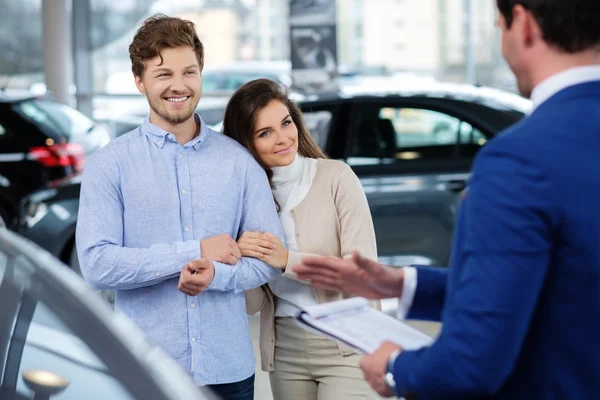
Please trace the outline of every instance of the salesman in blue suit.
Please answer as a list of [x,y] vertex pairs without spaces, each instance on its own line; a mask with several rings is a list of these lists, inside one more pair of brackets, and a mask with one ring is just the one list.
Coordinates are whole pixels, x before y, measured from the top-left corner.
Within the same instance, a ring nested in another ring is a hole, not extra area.
[[408,311],[408,318],[439,320],[443,323],[439,338],[432,346],[415,351],[403,351],[394,344],[386,343],[376,352],[363,358],[361,365],[366,379],[381,395],[423,399],[600,399],[600,5],[597,0],[497,0],[503,54],[517,78],[520,91],[532,100],[534,109],[530,115],[487,144],[479,153],[474,164],[472,178],[458,217],[450,270],[427,268],[390,268],[362,258],[357,254],[350,260],[309,257],[294,269],[300,278],[310,280],[313,286],[339,290],[372,298],[400,297],[400,302]]

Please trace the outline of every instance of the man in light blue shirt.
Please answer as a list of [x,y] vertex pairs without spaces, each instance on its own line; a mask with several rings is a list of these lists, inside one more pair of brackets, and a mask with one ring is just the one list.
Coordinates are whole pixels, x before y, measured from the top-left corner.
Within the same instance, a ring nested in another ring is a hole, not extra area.
[[[255,361],[245,308],[244,291],[261,285],[282,273],[255,259],[242,257],[234,239],[246,231],[265,231],[283,235],[266,174],[249,153],[236,142],[209,129],[194,111],[200,98],[203,49],[191,22],[163,16],[148,19],[137,33],[129,49],[138,90],[148,98],[151,114],[139,128],[114,140],[91,157],[86,164],[82,185],[77,230],[77,246],[83,275],[94,289],[116,290],[115,307],[135,322],[153,343],[161,346],[190,373],[198,385],[211,385],[225,399],[253,399]],[[203,267],[189,278],[180,273],[189,262],[197,259]]]

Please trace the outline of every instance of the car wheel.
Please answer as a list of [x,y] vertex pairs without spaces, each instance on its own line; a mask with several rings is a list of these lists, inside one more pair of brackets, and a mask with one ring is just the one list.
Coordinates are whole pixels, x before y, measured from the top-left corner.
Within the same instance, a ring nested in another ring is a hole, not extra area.
[[[70,256],[69,265],[73,271],[77,272],[77,273],[82,276],[77,252],[75,245],[74,246]],[[115,295],[114,291],[106,291],[98,291],[101,295],[104,300],[108,302],[111,307],[114,307]]]

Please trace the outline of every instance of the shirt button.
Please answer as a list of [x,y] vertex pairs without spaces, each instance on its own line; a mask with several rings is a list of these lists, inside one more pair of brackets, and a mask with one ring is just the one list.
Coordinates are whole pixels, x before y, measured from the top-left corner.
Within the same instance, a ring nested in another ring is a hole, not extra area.
[[195,304],[193,302],[190,306],[192,309],[195,308]]
[[194,337],[190,340],[195,343],[196,342],[196,338]]
[[156,272],[155,274],[158,278],[159,276],[160,278],[161,274],[160,272]]
[[179,156],[180,159],[183,159],[183,155],[181,153]]
[[167,138],[171,140],[172,138],[173,140],[173,135],[171,134],[169,134],[168,133]]
[[186,189],[183,189],[182,192],[184,195],[188,193]]
[[185,228],[184,226],[184,231],[187,232],[191,231],[190,230],[190,228],[186,226]]

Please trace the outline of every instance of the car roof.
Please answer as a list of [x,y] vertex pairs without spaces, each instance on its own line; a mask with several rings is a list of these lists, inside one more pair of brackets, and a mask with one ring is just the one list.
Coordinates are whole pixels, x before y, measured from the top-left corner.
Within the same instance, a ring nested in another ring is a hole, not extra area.
[[417,98],[446,99],[483,104],[495,108],[510,109],[525,113],[531,110],[532,104],[530,100],[513,93],[493,88],[463,84],[432,82],[417,82],[413,84],[405,82],[395,85],[389,81],[365,81],[360,84],[343,86],[338,92],[310,95],[301,103],[306,104],[317,103],[350,99],[403,98]]
[[11,103],[28,100],[37,98],[38,96],[28,91],[23,90],[5,89],[0,89],[0,103]]

